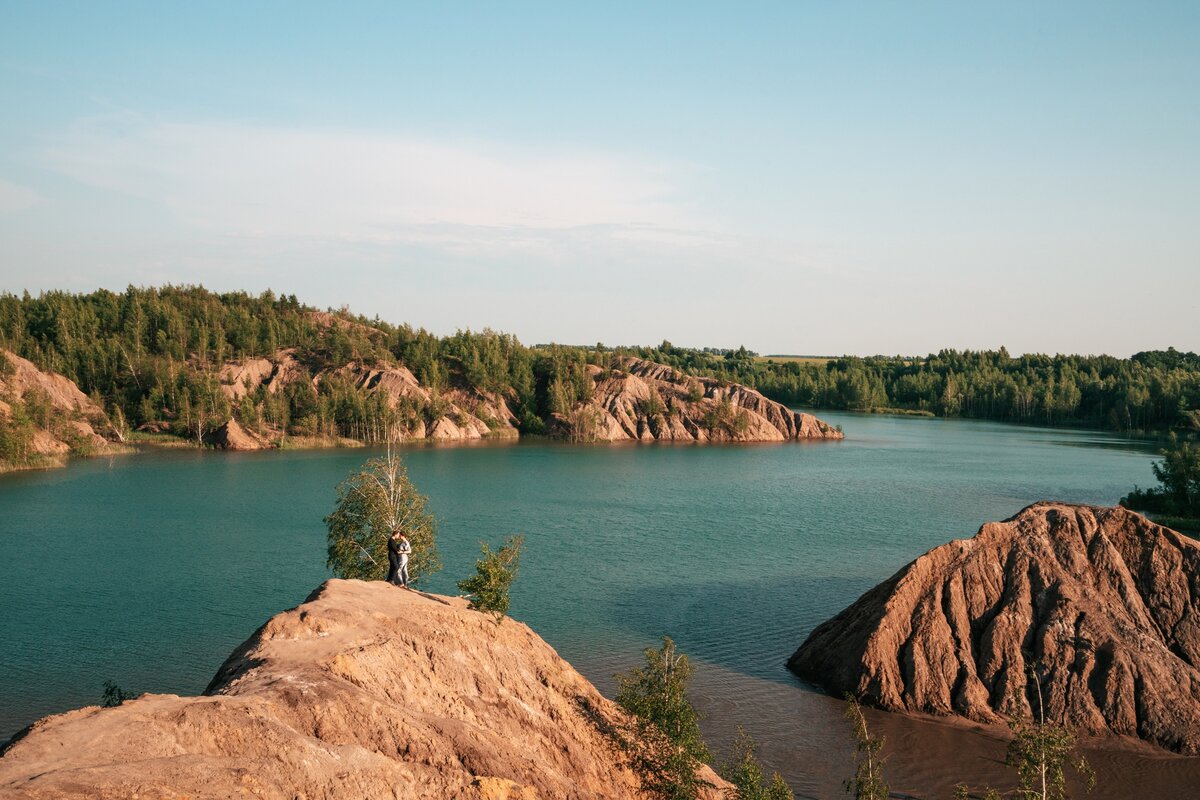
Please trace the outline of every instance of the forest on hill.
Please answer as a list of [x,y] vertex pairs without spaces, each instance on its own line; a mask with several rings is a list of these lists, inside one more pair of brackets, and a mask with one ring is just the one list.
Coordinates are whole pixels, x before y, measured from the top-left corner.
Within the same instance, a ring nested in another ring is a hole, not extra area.
[[[76,294],[54,291],[35,296],[0,294],[0,345],[44,369],[66,375],[107,411],[119,431],[153,428],[195,438],[232,416],[251,429],[266,425],[297,435],[351,437],[370,441],[382,436],[402,414],[435,417],[446,412],[439,395],[458,386],[504,395],[524,432],[540,433],[547,416],[590,396],[591,384],[586,371],[589,354],[577,348],[526,348],[513,336],[486,330],[439,337],[424,330],[354,315],[347,311],[321,311],[282,294],[214,293],[198,286],[167,286]],[[221,389],[219,373],[223,365],[257,357],[272,357],[287,350],[309,375],[350,363],[381,367],[404,364],[432,394],[426,407],[391,408],[379,394],[371,395],[335,374],[288,383],[282,391],[269,393],[261,389],[235,402]]]
[[1175,350],[1139,352],[1127,360],[1110,356],[1053,355],[1011,356],[1004,347],[996,351],[944,351],[921,358],[894,356],[846,357],[823,360],[759,360],[743,348],[719,353],[674,347],[666,341],[655,348],[631,348],[627,351],[699,375],[707,375],[752,386],[771,399],[793,406],[860,411],[906,412],[1042,425],[1079,425],[1127,433],[1153,433],[1173,429],[1200,431],[1200,354]]
[[[523,433],[542,433],[551,414],[568,412],[575,402],[591,398],[588,364],[607,365],[614,354],[634,355],[671,365],[685,372],[748,385],[787,405],[850,410],[889,410],[1051,425],[1086,425],[1131,432],[1200,428],[1200,355],[1172,350],[1141,353],[1129,359],[1100,356],[1010,356],[1005,350],[977,352],[946,351],[923,358],[882,357],[833,359],[826,362],[756,360],[747,350],[679,349],[666,342],[657,347],[625,348],[522,345],[515,336],[491,331],[461,331],[448,336],[339,311],[323,311],[300,303],[293,295],[217,293],[192,285],[87,293],[0,294],[0,346],[72,380],[108,413],[118,431],[152,428],[194,438],[233,416],[251,430],[266,425],[288,434],[376,439],[401,415],[435,417],[445,412],[439,394],[463,388],[503,396]],[[259,388],[237,401],[221,390],[219,372],[225,364],[275,355],[288,350],[309,376],[348,364],[405,365],[431,394],[424,407],[392,407],[330,371],[318,381],[294,381],[276,393]]]

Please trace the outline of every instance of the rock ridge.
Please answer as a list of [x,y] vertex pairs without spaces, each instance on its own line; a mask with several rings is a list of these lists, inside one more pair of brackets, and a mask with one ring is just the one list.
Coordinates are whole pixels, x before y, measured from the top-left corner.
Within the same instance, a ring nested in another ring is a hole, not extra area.
[[569,412],[556,414],[552,422],[555,430],[562,436],[578,441],[756,442],[843,439],[843,432],[809,414],[794,411],[746,386],[706,377],[690,376],[667,365],[629,356],[616,356],[608,369],[589,364],[588,373],[593,383],[592,399],[575,403]]
[[951,541],[916,559],[830,620],[817,627],[787,662],[792,671],[834,693],[852,692],[884,710],[960,716],[983,723],[1000,723],[1010,714],[1036,717],[1036,683],[1026,677],[1036,663],[1048,720],[1073,725],[1083,733],[1134,736],[1179,753],[1200,755],[1200,543],[1125,509],[1041,501],[1007,520],[984,524],[973,538]]

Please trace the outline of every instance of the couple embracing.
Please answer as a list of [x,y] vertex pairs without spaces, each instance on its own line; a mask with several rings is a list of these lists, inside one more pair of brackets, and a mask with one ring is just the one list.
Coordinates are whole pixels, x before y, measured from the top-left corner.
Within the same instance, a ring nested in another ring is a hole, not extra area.
[[388,541],[388,551],[389,569],[386,580],[390,583],[404,588],[408,587],[409,578],[408,569],[408,561],[412,551],[412,546],[406,535],[401,530],[394,530],[391,534]]

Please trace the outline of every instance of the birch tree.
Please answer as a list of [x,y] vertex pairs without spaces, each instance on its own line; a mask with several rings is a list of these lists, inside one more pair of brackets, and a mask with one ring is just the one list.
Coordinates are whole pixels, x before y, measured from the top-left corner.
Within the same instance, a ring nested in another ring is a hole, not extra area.
[[387,541],[392,531],[399,530],[407,535],[413,548],[408,567],[412,582],[416,583],[440,569],[441,564],[436,547],[436,520],[426,509],[427,498],[419,493],[410,481],[400,456],[389,449],[387,456],[372,459],[338,485],[336,509],[324,519],[328,529],[328,565],[337,577],[382,581],[388,570]]

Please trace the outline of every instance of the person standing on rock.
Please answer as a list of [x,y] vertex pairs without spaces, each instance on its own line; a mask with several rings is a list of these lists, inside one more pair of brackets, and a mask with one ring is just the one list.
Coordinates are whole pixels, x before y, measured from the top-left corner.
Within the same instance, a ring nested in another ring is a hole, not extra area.
[[412,545],[404,533],[399,530],[394,530],[391,535],[388,542],[389,571],[386,580],[395,585],[407,588],[409,579],[408,570],[408,563],[409,557],[412,552]]

